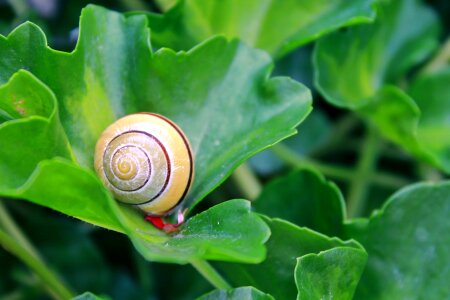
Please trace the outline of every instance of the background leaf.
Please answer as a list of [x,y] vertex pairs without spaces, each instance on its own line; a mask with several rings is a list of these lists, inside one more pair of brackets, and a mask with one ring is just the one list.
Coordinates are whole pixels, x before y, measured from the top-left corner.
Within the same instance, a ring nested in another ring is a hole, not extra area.
[[297,265],[295,271],[295,280],[299,293],[297,299],[330,299],[349,300],[353,299],[353,295],[367,260],[367,253],[361,249],[338,247],[315,254],[308,254],[297,259]]
[[354,298],[361,299],[443,299],[449,296],[448,280],[450,273],[448,266],[450,247],[450,239],[448,233],[450,229],[450,224],[447,220],[450,213],[450,182],[435,184],[419,184],[404,189],[392,196],[381,210],[377,211],[367,220],[363,219],[347,225],[348,235],[361,242],[369,254],[368,262]]
[[330,236],[339,236],[342,231],[342,224],[345,218],[344,201],[341,192],[334,183],[326,181],[324,177],[315,171],[305,169],[295,171],[286,176],[277,178],[266,186],[254,203],[256,211],[267,215],[273,217],[281,218],[294,223],[300,226],[304,226]]
[[341,27],[363,22],[371,22],[375,15],[372,7],[375,0],[359,0],[350,2],[341,0],[317,0],[313,2],[303,0],[275,1],[271,0],[259,1],[244,1],[230,0],[222,1],[186,0],[181,1],[164,15],[148,14],[149,22],[152,29],[152,39],[159,47],[163,46],[181,50],[185,50],[202,41],[218,34],[224,35],[229,38],[238,38],[252,46],[266,50],[275,57],[279,57],[302,45],[318,38],[324,34]]
[[435,13],[419,0],[383,0],[379,2],[376,21],[372,24],[365,24],[353,27],[345,31],[334,33],[323,38],[317,44],[314,55],[314,61],[316,72],[315,85],[328,102],[336,106],[354,109],[360,108],[371,101],[371,99],[384,84],[395,82],[401,78],[411,67],[420,62],[435,49],[438,44],[439,27]]

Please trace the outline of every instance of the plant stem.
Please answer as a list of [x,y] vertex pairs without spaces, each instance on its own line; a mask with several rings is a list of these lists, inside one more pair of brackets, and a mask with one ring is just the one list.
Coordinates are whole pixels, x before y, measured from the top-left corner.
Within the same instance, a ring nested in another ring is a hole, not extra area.
[[245,198],[252,201],[260,194],[262,188],[261,184],[256,176],[247,163],[244,163],[236,169],[232,175],[232,178]]
[[25,249],[29,254],[33,256],[37,259],[42,261],[42,259],[37,251],[34,247],[29,241],[11,217],[3,204],[0,200],[0,226],[3,227],[6,232],[14,238],[21,247]]
[[360,216],[364,209],[368,191],[370,184],[369,180],[371,175],[375,170],[379,154],[379,145],[380,141],[377,134],[373,128],[369,127],[361,152],[357,165],[356,173],[351,183],[348,195],[348,214],[350,218]]
[[61,283],[59,279],[55,276],[43,262],[32,255],[24,248],[14,239],[1,229],[0,230],[0,244],[7,250],[17,257],[38,275],[46,284],[52,296],[56,299],[69,299],[73,298],[73,293]]
[[[287,164],[295,168],[299,168],[308,167],[316,169],[326,176],[345,181],[352,181],[355,176],[355,170],[346,167],[326,164],[314,160],[300,155],[280,143],[271,148],[274,154]],[[382,172],[373,173],[369,176],[369,180],[374,184],[395,189],[410,184],[410,180],[402,177]]]
[[348,113],[340,119],[334,124],[332,132],[329,139],[327,143],[312,151],[311,156],[316,157],[321,156],[327,154],[331,151],[337,147],[342,147],[342,141],[355,127],[358,123],[358,119],[352,114]]
[[227,282],[225,280],[207,261],[199,259],[195,259],[191,261],[192,266],[209,282],[215,287],[218,289],[232,289],[231,285]]
[[420,74],[430,73],[436,70],[449,63],[450,59],[450,36],[444,43],[440,49],[432,59],[428,61],[428,63],[417,73]]

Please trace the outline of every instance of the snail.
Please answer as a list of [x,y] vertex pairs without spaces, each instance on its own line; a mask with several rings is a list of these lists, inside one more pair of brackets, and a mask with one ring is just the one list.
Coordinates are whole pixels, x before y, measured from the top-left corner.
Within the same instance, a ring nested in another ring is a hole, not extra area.
[[138,113],[125,116],[112,124],[103,132],[96,145],[94,163],[96,172],[104,184],[119,202],[137,206],[149,215],[162,216],[169,214],[186,196],[192,183],[194,170],[194,165],[191,147],[186,136],[177,125],[165,117],[152,113]]

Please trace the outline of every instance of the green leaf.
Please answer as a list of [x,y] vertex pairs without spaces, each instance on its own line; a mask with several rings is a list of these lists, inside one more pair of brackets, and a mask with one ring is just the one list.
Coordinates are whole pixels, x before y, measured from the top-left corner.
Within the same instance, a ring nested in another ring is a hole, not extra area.
[[304,226],[330,236],[339,236],[342,231],[342,224],[345,217],[344,201],[341,192],[335,184],[327,181],[323,176],[312,170],[305,169],[295,171],[286,176],[277,178],[266,186],[254,203],[256,211],[260,212],[269,216],[285,219],[300,226]]
[[202,41],[214,35],[220,34],[230,38],[238,38],[252,46],[266,50],[275,57],[279,57],[329,32],[345,26],[372,21],[375,15],[373,10],[374,0],[359,0],[350,2],[343,0],[318,0],[314,1],[300,0],[279,1],[267,0],[262,2],[254,0],[250,1],[227,0],[223,1],[191,0],[181,1],[164,15],[148,14],[149,21],[152,32],[152,39],[157,45],[176,49],[185,50]]
[[274,300],[274,298],[268,294],[266,294],[252,287],[241,287],[230,290],[216,290],[202,296],[196,300]]
[[268,293],[272,295],[278,300],[287,299],[294,299],[297,295],[297,291],[294,280],[294,271],[296,264],[296,258],[311,253],[316,253],[336,247],[352,247],[358,249],[362,248],[356,241],[348,241],[344,242],[337,238],[331,238],[306,228],[299,227],[284,220],[264,218],[271,230],[271,236],[269,240],[266,244],[267,250],[267,259],[258,265],[252,265],[221,263],[217,265],[227,276],[228,281],[235,286],[244,286],[249,285]]
[[315,85],[330,103],[337,106],[353,109],[358,109],[370,102],[384,84],[396,82],[400,78],[413,66],[424,59],[438,44],[438,37],[439,29],[437,17],[433,11],[418,0],[383,0],[379,2],[376,21],[372,24],[366,24],[350,28],[348,31],[337,32],[327,36],[319,41],[315,50],[314,61],[316,72]]
[[[235,41],[229,43],[222,38],[215,38],[186,53],[164,49],[152,54],[146,20],[143,16],[126,17],[95,6],[90,6],[82,12],[80,36],[76,49],[69,54],[47,48],[45,37],[40,29],[31,23],[23,24],[6,38],[0,37],[0,82],[5,82],[18,70],[27,69],[43,81],[21,91],[34,109],[29,113],[39,114],[40,101],[32,101],[34,91],[44,90],[54,103],[54,97],[44,84],[51,88],[58,100],[61,122],[75,154],[75,159],[67,142],[62,139],[63,130],[54,124],[43,132],[19,127],[22,123],[29,127],[34,126],[35,115],[15,119],[11,97],[0,98],[4,119],[0,129],[0,136],[8,129],[15,131],[3,140],[9,154],[8,161],[1,161],[0,177],[12,176],[16,182],[0,185],[0,196],[24,199],[56,210],[90,223],[127,234],[146,259],[168,262],[185,263],[194,258],[220,259],[243,262],[260,262],[265,256],[263,244],[269,233],[267,226],[252,213],[247,202],[238,200],[215,207],[201,215],[192,217],[176,236],[169,236],[145,222],[141,213],[130,206],[119,205],[105,189],[93,172],[93,156],[96,140],[105,127],[122,115],[142,111],[151,111],[165,115],[179,124],[190,139],[195,157],[196,178],[185,205],[190,208],[220,183],[246,158],[295,132],[295,128],[311,110],[311,95],[305,87],[287,78],[268,78],[272,64],[269,56]],[[28,140],[44,145],[51,144],[53,148],[40,151],[28,144]],[[16,174],[16,165],[24,162],[23,170]],[[22,150],[32,158],[31,163],[20,154]],[[57,114],[56,102],[50,107]]]
[[446,266],[450,265],[450,224],[448,217],[450,213],[450,182],[436,184],[428,183],[414,185],[402,190],[390,198],[381,210],[377,211],[369,218],[354,222],[347,225],[348,235],[360,241],[366,249],[369,255],[367,266],[362,277],[356,293],[355,299],[445,299],[448,295],[448,279],[450,275],[450,269]]
[[[42,30],[29,22],[19,27],[6,38],[0,37],[0,63],[4,66],[0,70],[0,82],[4,82],[19,69],[28,69],[53,90],[59,102],[62,123],[72,146],[78,162],[83,166],[92,168],[94,148],[97,139],[103,130],[116,119],[126,114],[144,111],[151,111],[165,115],[180,125],[190,139],[195,157],[196,176],[185,206],[191,207],[218,185],[243,161],[257,152],[293,134],[296,127],[311,110],[311,96],[307,88],[287,78],[268,78],[272,65],[271,59],[264,53],[250,48],[236,41],[228,42],[222,38],[215,38],[187,52],[176,53],[164,48],[152,55],[149,43],[149,30],[144,16],[127,17],[95,6],[88,6],[82,13],[79,39],[76,49],[70,53],[60,52],[48,48]],[[19,161],[16,156],[12,161]]]
[[315,254],[308,254],[297,259],[297,263],[295,271],[295,280],[299,293],[297,297],[298,300],[307,299],[328,299],[351,300],[355,291],[367,260],[367,253],[363,250],[352,248],[338,247]]

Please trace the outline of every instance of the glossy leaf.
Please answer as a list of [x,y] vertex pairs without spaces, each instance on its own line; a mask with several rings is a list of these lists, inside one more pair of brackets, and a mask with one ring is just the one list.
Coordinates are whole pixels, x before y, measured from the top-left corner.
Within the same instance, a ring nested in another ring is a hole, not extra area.
[[238,38],[250,45],[267,51],[277,58],[329,32],[345,26],[372,21],[375,15],[373,10],[374,0],[357,0],[350,2],[343,0],[317,0],[312,2],[304,0],[275,1],[271,0],[259,1],[255,0],[247,1],[230,0],[222,1],[192,0],[181,1],[164,15],[148,14],[150,25],[152,29],[152,39],[159,46],[185,50],[202,41],[218,34],[224,35],[229,38]]
[[405,188],[390,198],[381,210],[375,212],[369,219],[356,221],[347,225],[348,235],[358,240],[363,244],[369,255],[368,262],[355,295],[355,299],[445,299],[449,295],[448,282],[450,275],[449,263],[450,243],[450,225],[448,218],[450,211],[450,182],[435,184],[420,184]]
[[146,19],[142,16],[127,17],[95,6],[88,6],[83,12],[80,28],[80,37],[75,51],[67,53],[52,50],[46,47],[44,34],[35,25],[27,23],[19,27],[7,38],[0,38],[0,61],[4,67],[0,68],[0,81],[6,81],[13,73],[22,68],[29,70],[51,88],[58,98],[62,122],[78,161],[81,165],[92,168],[95,143],[103,129],[116,119],[126,114],[142,111],[150,111],[163,114],[179,124],[190,139],[195,157],[196,177],[187,202],[196,203],[221,182],[244,160],[258,151],[294,133],[296,125],[301,122],[311,109],[311,95],[305,87],[287,78],[268,79],[271,67],[271,59],[262,52],[251,49],[236,41],[227,42],[222,38],[213,39],[187,53],[176,53],[165,48],[151,55]]
[[295,271],[295,280],[299,293],[297,297],[298,300],[308,299],[322,299],[351,300],[365,266],[367,259],[367,253],[363,250],[352,248],[338,247],[315,254],[308,254],[297,259],[297,263]]
[[341,192],[335,184],[330,182],[326,181],[324,177],[315,171],[305,169],[296,171],[286,176],[277,178],[266,186],[254,203],[256,211],[270,216],[284,219],[294,223],[300,226],[304,226],[330,236],[339,236],[342,231],[342,224],[345,217],[344,202]]
[[336,247],[349,247],[360,249],[362,248],[356,241],[343,241],[337,238],[331,238],[306,228],[299,227],[286,221],[279,219],[272,219],[264,218],[271,230],[271,236],[269,240],[266,244],[267,248],[267,259],[258,265],[231,264],[220,263],[218,267],[227,275],[227,279],[233,286],[241,286],[250,285],[272,295],[278,300],[289,299],[294,299],[297,295],[297,291],[294,280],[294,271],[296,264],[296,258],[311,253],[316,253]]
[[229,290],[216,290],[202,296],[196,300],[274,300],[274,298],[268,294],[266,294],[252,287],[240,287],[235,289]]
[[372,101],[371,99],[384,84],[395,82],[413,66],[424,59],[438,45],[438,24],[436,14],[419,0],[383,0],[379,2],[376,21],[372,24],[366,24],[350,28],[349,30],[331,34],[319,41],[315,50],[314,60],[316,71],[316,86],[329,102],[336,106],[357,109]]

